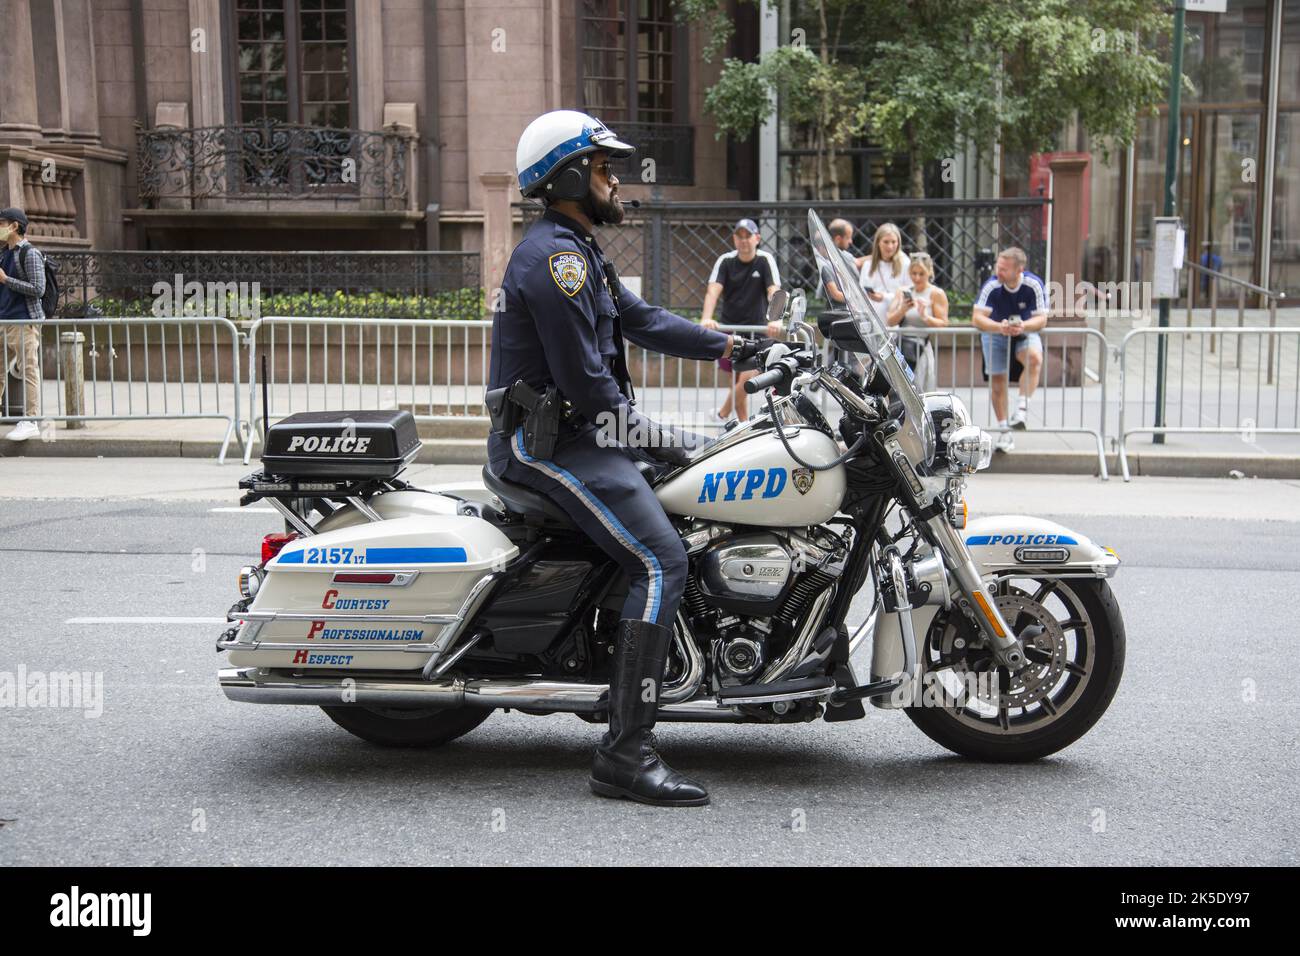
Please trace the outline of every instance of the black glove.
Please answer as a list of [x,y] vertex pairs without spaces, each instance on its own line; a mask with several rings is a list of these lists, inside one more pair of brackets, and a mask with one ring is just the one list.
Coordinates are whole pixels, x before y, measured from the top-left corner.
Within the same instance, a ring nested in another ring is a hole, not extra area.
[[647,423],[644,443],[635,447],[639,453],[660,462],[675,467],[683,467],[690,463],[691,451],[684,442],[682,438],[671,430],[660,425]]
[[749,368],[754,368],[758,366],[751,361],[763,350],[771,344],[765,339],[748,339],[736,334],[733,338],[733,346],[730,359],[734,367],[740,370],[749,370],[740,368],[740,363],[750,362]]

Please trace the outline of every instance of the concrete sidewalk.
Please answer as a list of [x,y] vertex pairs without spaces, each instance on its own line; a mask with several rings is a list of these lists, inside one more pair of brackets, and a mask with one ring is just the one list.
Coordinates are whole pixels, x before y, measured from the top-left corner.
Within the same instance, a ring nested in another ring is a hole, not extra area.
[[[42,437],[18,444],[0,439],[0,458],[191,458],[216,460],[226,428],[225,422],[190,420],[88,422],[83,429],[67,429],[64,423],[46,423]],[[1300,479],[1300,436],[1255,435],[1250,443],[1235,435],[1169,435],[1163,445],[1154,445],[1148,435],[1130,439],[1128,456],[1131,474],[1146,476],[1228,478],[1235,470],[1245,477]],[[1095,440],[1087,436],[1038,433],[1031,431],[1015,432],[1016,449],[1009,453],[995,453],[990,472],[997,474],[1047,474],[1094,475],[1098,472]],[[486,461],[485,426],[478,423],[419,423],[423,445],[418,464],[481,464]],[[232,437],[225,463],[241,467],[243,453],[237,436]],[[1108,466],[1112,476],[1119,476],[1118,456],[1108,447]],[[257,463],[255,444],[252,465]]]

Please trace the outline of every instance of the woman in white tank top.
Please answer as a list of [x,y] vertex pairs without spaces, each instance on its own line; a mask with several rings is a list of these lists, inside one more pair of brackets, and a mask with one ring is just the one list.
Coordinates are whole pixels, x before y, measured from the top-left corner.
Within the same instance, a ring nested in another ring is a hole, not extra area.
[[[911,258],[908,271],[912,286],[896,291],[888,309],[886,319],[888,326],[898,326],[905,330],[909,328],[940,328],[948,325],[948,300],[944,291],[932,283],[934,269],[931,257],[923,252],[916,252]],[[936,368],[936,354],[928,336],[913,334],[902,331],[900,335],[900,348],[916,376],[916,387],[922,392],[935,390]]]

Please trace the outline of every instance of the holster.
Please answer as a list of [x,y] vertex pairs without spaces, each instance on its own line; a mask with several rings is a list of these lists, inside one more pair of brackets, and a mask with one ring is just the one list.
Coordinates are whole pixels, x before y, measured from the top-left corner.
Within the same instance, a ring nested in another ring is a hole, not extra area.
[[524,450],[530,457],[548,459],[553,455],[559,435],[561,421],[566,417],[566,405],[556,386],[550,385],[541,393],[521,380],[512,385],[491,390],[486,393],[485,398],[493,431],[506,440],[511,440],[522,419],[524,434]]

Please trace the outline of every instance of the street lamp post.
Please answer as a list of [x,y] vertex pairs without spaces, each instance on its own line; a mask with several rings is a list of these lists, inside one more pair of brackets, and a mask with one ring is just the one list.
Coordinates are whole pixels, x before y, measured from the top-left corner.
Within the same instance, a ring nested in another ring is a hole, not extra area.
[[[1185,0],[1175,0],[1171,72],[1168,111],[1168,132],[1165,173],[1163,215],[1167,217],[1174,215],[1176,210],[1176,186],[1178,158],[1181,152],[1180,133],[1181,68],[1184,37]],[[1157,345],[1156,398],[1153,444],[1163,444],[1166,438],[1162,430],[1165,423],[1167,336],[1159,335]],[[1170,298],[1160,298],[1158,310],[1158,327],[1167,328],[1170,323]]]

